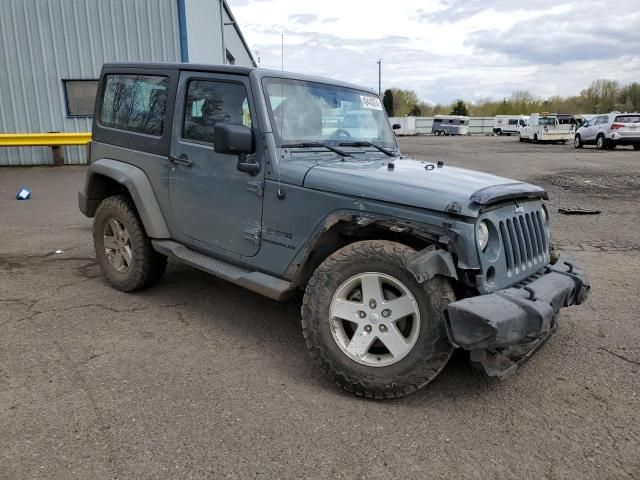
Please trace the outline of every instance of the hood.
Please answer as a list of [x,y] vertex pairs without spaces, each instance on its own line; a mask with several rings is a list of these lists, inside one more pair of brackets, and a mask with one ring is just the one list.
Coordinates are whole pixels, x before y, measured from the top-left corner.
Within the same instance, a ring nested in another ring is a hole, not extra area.
[[389,160],[357,161],[339,161],[316,164],[309,169],[304,179],[303,186],[312,189],[440,211],[448,211],[467,216],[477,216],[481,207],[509,199],[524,198],[548,198],[546,192],[540,187],[506,178],[461,168],[446,166],[438,167],[432,163],[403,158],[394,160],[392,169],[388,168]]

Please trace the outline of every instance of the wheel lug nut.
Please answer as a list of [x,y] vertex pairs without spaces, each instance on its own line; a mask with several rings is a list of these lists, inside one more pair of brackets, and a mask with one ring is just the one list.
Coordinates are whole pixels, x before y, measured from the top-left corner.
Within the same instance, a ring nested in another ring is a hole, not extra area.
[[372,327],[370,325],[366,325],[364,328],[365,332],[370,333],[372,329]]
[[387,327],[384,325],[380,325],[379,327],[380,331],[384,333],[387,332]]
[[366,317],[366,313],[363,311],[359,311],[358,314],[361,319],[364,319]]
[[391,311],[390,309],[386,309],[382,311],[382,316],[386,318],[390,316],[391,315]]
[[377,304],[375,300],[372,299],[369,301],[369,305],[371,309],[375,309],[377,306]]

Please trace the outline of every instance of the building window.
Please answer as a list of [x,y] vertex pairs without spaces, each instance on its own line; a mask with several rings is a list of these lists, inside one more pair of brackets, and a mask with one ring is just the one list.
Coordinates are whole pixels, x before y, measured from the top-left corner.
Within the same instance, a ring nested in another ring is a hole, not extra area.
[[235,65],[235,57],[234,57],[229,50],[225,49],[226,53],[226,63],[230,65]]
[[66,104],[67,116],[77,116],[84,117],[93,115],[98,82],[98,80],[85,80],[65,79],[63,82]]
[[169,81],[168,77],[144,75],[107,75],[104,88],[100,117],[101,125],[108,127],[156,136],[161,136],[163,131]]

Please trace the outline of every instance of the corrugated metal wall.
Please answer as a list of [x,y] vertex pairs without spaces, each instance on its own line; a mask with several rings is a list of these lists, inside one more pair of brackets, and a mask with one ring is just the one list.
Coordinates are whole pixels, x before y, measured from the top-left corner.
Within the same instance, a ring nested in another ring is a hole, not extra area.
[[222,40],[221,0],[190,0],[185,2],[186,26],[188,42],[189,62],[193,63],[212,64],[225,64],[223,55]]
[[[90,130],[91,118],[67,118],[62,79],[97,79],[103,63],[118,61],[180,62],[177,5],[176,0],[0,0],[0,132],[39,132],[58,131],[81,132]],[[52,163],[51,148],[0,148],[0,165],[31,165]],[[84,147],[65,147],[66,163],[84,163]]]

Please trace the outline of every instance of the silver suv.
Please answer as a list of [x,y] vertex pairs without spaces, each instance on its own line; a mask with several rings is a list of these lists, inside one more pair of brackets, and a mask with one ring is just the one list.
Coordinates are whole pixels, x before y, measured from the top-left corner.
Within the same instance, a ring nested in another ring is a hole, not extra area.
[[574,144],[575,148],[581,148],[586,144],[595,144],[598,149],[612,149],[619,145],[632,145],[635,150],[640,150],[640,113],[627,113],[613,112],[611,113],[597,116],[587,122],[577,130],[574,139]]

